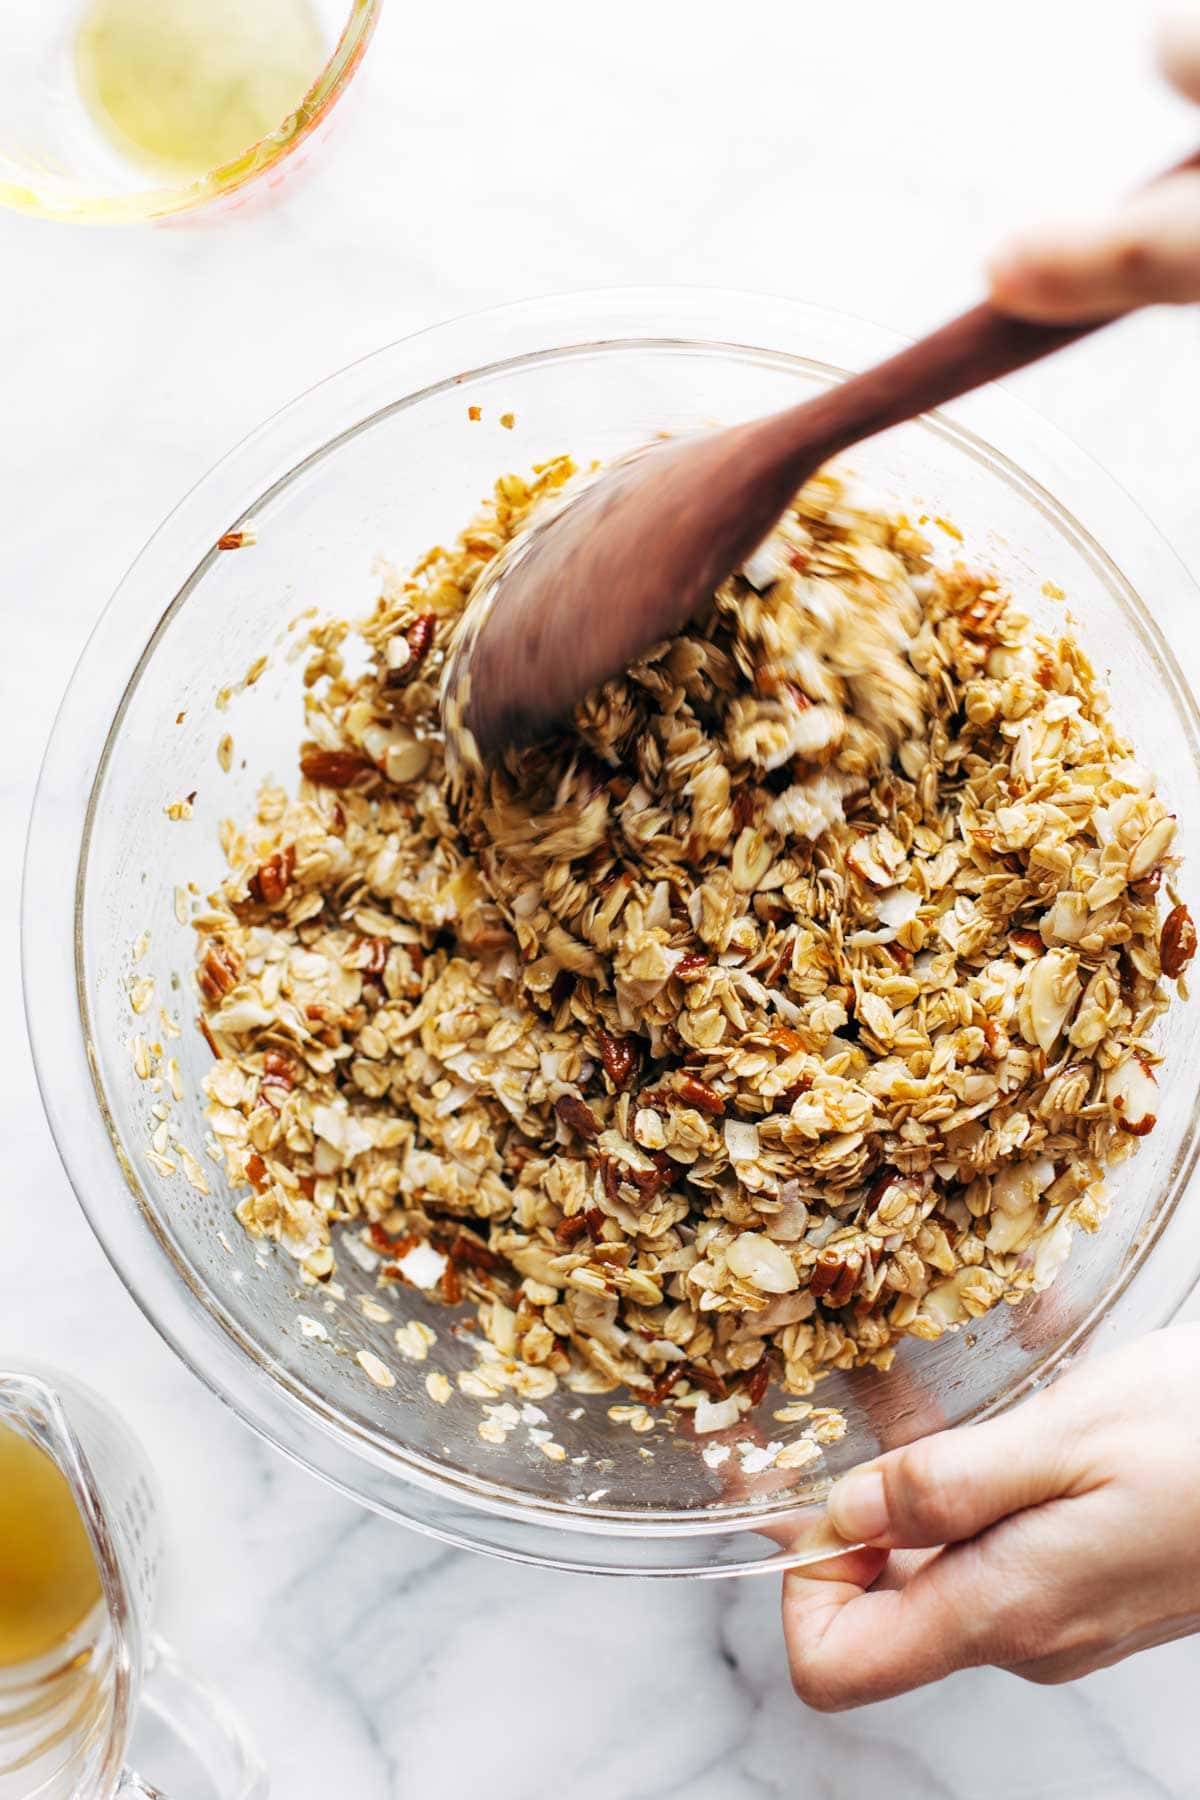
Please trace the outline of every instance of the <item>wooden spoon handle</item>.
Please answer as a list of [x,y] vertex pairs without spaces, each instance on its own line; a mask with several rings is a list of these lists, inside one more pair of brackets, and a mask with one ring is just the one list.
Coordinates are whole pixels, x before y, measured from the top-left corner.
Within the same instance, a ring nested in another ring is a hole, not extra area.
[[[823,460],[872,435],[939,406],[990,381],[1011,374],[1113,322],[1121,313],[1073,324],[1045,324],[1020,319],[982,302],[883,362],[852,377],[805,407],[803,460],[810,465],[814,439],[820,438]],[[1164,174],[1200,168],[1200,151]]]

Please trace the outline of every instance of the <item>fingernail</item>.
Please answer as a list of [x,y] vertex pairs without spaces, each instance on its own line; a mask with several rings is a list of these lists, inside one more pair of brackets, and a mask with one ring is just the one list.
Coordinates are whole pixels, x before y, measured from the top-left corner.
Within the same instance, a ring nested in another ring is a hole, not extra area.
[[831,1489],[827,1503],[828,1516],[839,1535],[848,1542],[872,1543],[887,1536],[889,1522],[886,1495],[883,1477],[878,1471],[859,1469],[842,1478]]

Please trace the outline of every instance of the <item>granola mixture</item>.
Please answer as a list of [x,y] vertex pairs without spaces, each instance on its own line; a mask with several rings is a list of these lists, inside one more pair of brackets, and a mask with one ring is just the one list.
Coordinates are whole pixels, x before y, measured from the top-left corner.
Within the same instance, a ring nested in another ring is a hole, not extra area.
[[903,1334],[928,1339],[1048,1284],[1079,1226],[1094,1231],[1105,1212],[1101,1178],[1156,1122],[1151,1028],[1196,947],[1195,929],[1169,888],[1175,822],[1109,717],[1107,699],[1077,642],[1036,635],[989,574],[938,567],[916,527],[859,505],[829,474],[809,482],[776,532],[695,623],[580,704],[571,730],[493,772],[448,778],[438,720],[438,676],[478,575],[574,470],[565,459],[498,483],[493,500],[452,549],[437,548],[385,593],[364,625],[368,672],[346,673],[343,622],[313,628],[298,789],[263,788],[254,820],[225,828],[229,876],[197,921],[204,1026],[218,1060],[207,1080],[210,1118],[249,1233],[278,1240],[318,1283],[334,1272],[334,1227],[365,1238],[383,1258],[381,1278],[475,1303],[491,1345],[550,1391],[555,1384],[695,1405],[697,1430],[728,1425],[775,1380],[801,1396],[832,1368],[887,1367]]

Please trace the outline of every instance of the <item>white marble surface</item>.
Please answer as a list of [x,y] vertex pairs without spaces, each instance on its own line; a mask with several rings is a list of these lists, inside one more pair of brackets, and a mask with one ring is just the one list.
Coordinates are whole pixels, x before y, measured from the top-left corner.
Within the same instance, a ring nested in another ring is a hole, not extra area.
[[[0,360],[5,371],[0,468],[0,593],[20,655],[4,659],[0,997],[7,1050],[0,1115],[6,1174],[0,1216],[0,1346],[51,1356],[112,1395],[143,1434],[166,1488],[175,1559],[164,1624],[187,1655],[226,1687],[250,1722],[284,1800],[466,1800],[466,1796],[719,1800],[888,1794],[892,1800],[1103,1794],[1133,1800],[1200,1795],[1200,1643],[1182,1643],[1065,1690],[1029,1689],[996,1672],[969,1673],[927,1693],[836,1719],[809,1714],[789,1695],[770,1580],[714,1585],[587,1583],[451,1553],[362,1513],[265,1449],[174,1360],[118,1284],[78,1213],[44,1126],[23,1041],[17,970],[18,851],[42,745],[69,669],[122,570],[175,499],[237,438],[302,387],[350,359],[437,317],[540,291],[615,283],[720,283],[791,293],[914,331],[972,294],[979,258],[1000,229],[1052,201],[1108,190],[1191,146],[1196,123],[1156,89],[1146,66],[1138,0],[1016,0],[983,9],[952,0],[804,0],[650,0],[508,9],[472,0],[427,9],[390,0],[358,92],[326,154],[267,211],[169,230],[87,233],[0,216]],[[1200,572],[1196,407],[1200,386],[1200,324],[1195,314],[1148,317],[1020,380],[1019,389],[1109,465]]]

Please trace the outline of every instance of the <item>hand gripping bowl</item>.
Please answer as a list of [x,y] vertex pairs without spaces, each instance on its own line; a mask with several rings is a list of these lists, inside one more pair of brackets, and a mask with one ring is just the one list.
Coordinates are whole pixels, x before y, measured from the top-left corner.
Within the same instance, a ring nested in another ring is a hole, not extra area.
[[[442,1406],[426,1394],[425,1375],[469,1366],[473,1356],[442,1310],[407,1288],[389,1296],[393,1322],[374,1325],[354,1302],[374,1280],[343,1254],[334,1316],[311,1287],[298,1300],[295,1262],[244,1237],[219,1170],[203,1156],[208,1196],[147,1161],[155,1096],[134,1071],[129,1040],[145,1024],[128,1010],[132,945],[150,933],[139,965],[182,1023],[180,1135],[197,1153],[205,1136],[198,1091],[210,1054],[196,1026],[191,930],[175,918],[175,885],[216,885],[220,818],[248,814],[261,777],[295,778],[301,668],[278,647],[287,622],[306,607],[357,617],[374,599],[378,556],[401,568],[464,525],[498,473],[562,452],[609,458],[662,431],[732,421],[793,402],[894,347],[874,328],[786,302],[733,294],[633,292],[538,302],[439,327],[350,367],[286,409],[231,454],[179,506],[136,561],[86,648],[49,745],[31,826],[25,891],[24,954],[30,1028],[43,1096],[60,1152],[89,1220],[136,1300],[190,1367],[266,1438],[363,1504],[452,1542],[540,1564],[602,1572],[720,1575],[814,1559],[823,1549],[821,1498],[829,1478],[887,1445],[1012,1404],[1085,1346],[1163,1323],[1200,1270],[1200,1212],[1183,1199],[1196,1160],[1200,1011],[1190,1004],[1168,1013],[1159,1124],[1116,1176],[1113,1213],[1098,1237],[1079,1237],[1056,1286],[1027,1306],[999,1306],[967,1331],[932,1343],[906,1341],[890,1373],[833,1374],[814,1398],[844,1410],[850,1429],[816,1466],[747,1474],[737,1454],[714,1472],[687,1431],[638,1435],[607,1417],[616,1396],[557,1393],[541,1403],[568,1459],[551,1463],[522,1430],[498,1446],[479,1437],[480,1403],[457,1392]],[[1037,618],[1062,621],[1062,605],[1042,598],[1043,581],[1064,589],[1085,644],[1112,680],[1116,710],[1179,818],[1186,892],[1200,866],[1200,716],[1165,638],[1183,630],[1198,598],[1183,568],[1124,494],[1069,442],[994,389],[860,448],[850,460],[857,475],[886,501],[954,519],[973,554],[1001,570]],[[406,1312],[438,1330],[438,1349],[425,1364],[396,1355],[391,1333]],[[266,650],[267,671],[221,713],[214,697]],[[353,1353],[373,1349],[395,1370],[395,1387],[374,1387]],[[756,1416],[766,1439],[790,1435],[770,1417],[785,1399],[771,1392]],[[232,555],[217,540],[251,520],[258,542]],[[218,769],[216,742],[228,730],[236,748],[231,773]],[[331,1341],[302,1334],[299,1312],[327,1323]],[[170,820],[167,805],[195,791],[193,817]]]

